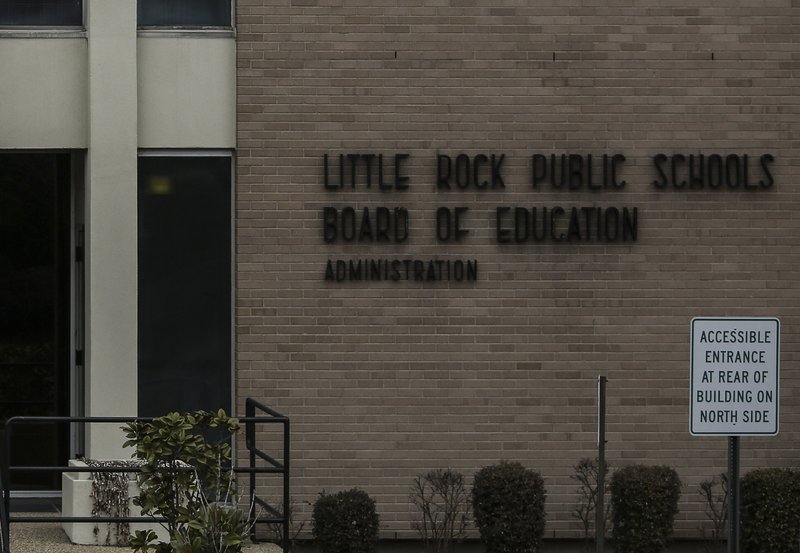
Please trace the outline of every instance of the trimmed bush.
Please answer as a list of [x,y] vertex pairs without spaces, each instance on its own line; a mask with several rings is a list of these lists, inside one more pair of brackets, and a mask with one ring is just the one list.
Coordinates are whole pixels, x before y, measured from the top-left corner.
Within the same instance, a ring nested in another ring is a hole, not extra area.
[[520,463],[503,461],[499,464],[485,467],[475,474],[472,495],[474,518],[479,530],[481,540],[485,544],[487,553],[533,553],[539,550],[545,526],[545,490],[542,477],[536,472],[525,468]]
[[612,476],[610,486],[613,517],[613,533],[618,553],[658,553],[664,550],[672,530],[675,516],[678,511],[681,483],[675,470],[666,466],[654,466],[632,465],[617,470]]
[[800,471],[788,469],[763,469],[750,472],[741,479],[740,488],[741,542],[743,553],[795,553],[798,549],[798,540],[800,540]]
[[322,493],[314,504],[312,519],[312,534],[319,545],[322,553],[375,553],[377,549],[379,522],[379,517],[376,511],[375,501],[363,490],[352,489],[331,495]]

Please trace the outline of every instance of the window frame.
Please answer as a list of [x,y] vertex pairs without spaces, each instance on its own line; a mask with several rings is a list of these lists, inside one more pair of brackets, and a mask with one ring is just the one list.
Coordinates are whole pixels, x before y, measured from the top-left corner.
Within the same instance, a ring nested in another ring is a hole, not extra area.
[[145,25],[139,24],[138,18],[140,2],[143,0],[136,0],[137,4],[137,29],[140,36],[150,34],[160,36],[171,33],[176,33],[177,35],[196,34],[219,34],[227,36],[232,34],[235,28],[235,10],[236,0],[229,0],[230,17],[230,21],[228,25],[211,25],[207,26],[199,25]]
[[230,403],[232,412],[236,409],[237,378],[236,361],[237,342],[236,325],[236,297],[237,293],[236,282],[236,188],[236,151],[232,149],[139,149],[137,153],[137,183],[138,181],[138,159],[144,157],[226,157],[230,159],[230,225],[229,229],[230,235],[230,322],[230,335],[231,345],[229,362],[230,388]]
[[0,36],[12,37],[25,37],[32,36],[46,38],[62,38],[83,37],[87,36],[86,35],[87,0],[80,0],[81,4],[81,23],[74,25],[42,24],[43,25],[26,25],[6,24],[0,23]]

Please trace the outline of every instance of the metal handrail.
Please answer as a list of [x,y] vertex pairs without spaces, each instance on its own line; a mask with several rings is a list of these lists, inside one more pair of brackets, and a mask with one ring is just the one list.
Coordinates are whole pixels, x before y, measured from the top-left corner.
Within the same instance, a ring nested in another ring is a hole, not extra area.
[[[249,498],[253,504],[263,507],[273,517],[258,517],[254,520],[252,534],[255,539],[255,524],[281,524],[283,528],[283,552],[289,553],[289,541],[289,418],[251,398],[246,399],[246,417],[237,419],[245,428],[245,444],[249,452],[249,466],[243,467],[236,466],[231,469],[235,474],[249,474]],[[143,471],[141,467],[127,467],[25,466],[11,465],[11,441],[14,426],[24,424],[106,424],[110,423],[123,424],[134,422],[152,422],[154,417],[89,417],[22,416],[9,418],[5,423],[4,442],[4,454],[0,462],[0,548],[3,553],[10,553],[10,523],[32,523],[73,522],[75,523],[164,522],[164,518],[152,517],[121,517],[103,516],[81,517],[31,517],[11,516],[10,485],[11,473],[25,472],[42,473],[96,473],[103,472],[134,473]],[[256,424],[279,424],[283,425],[284,441],[283,463],[278,462],[256,446]],[[283,474],[283,511],[279,511],[257,496],[256,479],[257,474]],[[272,466],[257,466],[257,458],[267,462]],[[256,417],[256,409],[268,415]]]
[[[250,455],[249,464],[251,468],[256,468],[258,458],[271,464],[272,468],[261,467],[263,471],[268,472],[276,471],[283,474],[283,501],[282,510],[277,509],[255,495],[256,485],[256,472],[249,472],[250,496],[254,502],[273,514],[283,513],[280,522],[283,526],[282,545],[284,553],[288,553],[290,545],[290,482],[289,478],[290,462],[290,422],[288,418],[274,410],[252,398],[247,398],[245,405],[246,409],[244,421],[256,418],[256,409],[271,416],[273,420],[284,425],[283,436],[284,440],[283,463],[279,462],[256,447],[257,442],[256,437],[255,424],[245,422],[245,442]],[[255,523],[252,530],[255,535]]]

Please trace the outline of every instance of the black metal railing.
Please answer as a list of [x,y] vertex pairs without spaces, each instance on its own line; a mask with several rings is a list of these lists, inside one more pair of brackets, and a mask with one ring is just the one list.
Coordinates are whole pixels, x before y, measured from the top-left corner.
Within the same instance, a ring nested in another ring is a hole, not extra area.
[[[262,508],[273,516],[256,518],[253,528],[254,537],[257,524],[281,524],[283,528],[281,545],[284,553],[288,553],[290,546],[290,480],[289,476],[290,464],[290,423],[289,418],[251,398],[246,398],[246,417],[239,420],[245,424],[245,444],[249,454],[249,467],[239,471],[249,473],[249,483],[250,497],[254,505]],[[257,421],[265,418],[283,425],[283,444],[282,463],[257,447]],[[256,475],[271,473],[283,475],[282,488],[282,505],[278,508],[261,499],[256,493]],[[258,466],[259,459],[269,464],[269,467]],[[265,413],[269,417],[260,417],[256,415],[258,411]]]
[[[245,426],[245,444],[249,454],[249,466],[233,466],[232,471],[236,474],[248,474],[249,496],[252,505],[262,508],[269,516],[254,516],[252,534],[255,539],[256,524],[280,524],[282,528],[282,546],[284,553],[288,553],[290,533],[289,521],[290,489],[289,477],[290,439],[289,418],[251,398],[246,399],[246,416],[238,421]],[[0,546],[2,553],[11,553],[10,540],[10,524],[15,523],[52,523],[57,522],[80,523],[114,523],[165,522],[163,518],[146,517],[82,516],[63,516],[47,517],[13,516],[11,512],[11,475],[15,473],[74,473],[87,472],[92,473],[107,472],[130,473],[141,472],[141,467],[129,466],[11,466],[11,441],[14,428],[19,425],[34,424],[124,424],[132,422],[151,422],[154,418],[144,417],[47,417],[25,416],[8,418],[5,425],[3,453],[0,463]],[[283,426],[283,442],[282,463],[258,448],[257,432],[258,426],[266,424],[277,424]],[[261,474],[282,474],[282,507],[275,507],[257,495],[256,477]],[[268,466],[258,464],[259,460],[266,462]],[[258,416],[257,411],[266,415]]]

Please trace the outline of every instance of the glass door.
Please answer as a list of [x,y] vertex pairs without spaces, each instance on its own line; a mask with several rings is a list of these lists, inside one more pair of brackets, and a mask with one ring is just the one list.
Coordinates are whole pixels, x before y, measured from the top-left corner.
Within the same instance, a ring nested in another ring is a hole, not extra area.
[[[70,364],[70,291],[71,257],[70,218],[71,166],[69,153],[0,153],[0,425],[5,429],[5,421],[12,416],[69,416]],[[11,465],[58,466],[66,463],[69,452],[68,425],[17,425],[13,431],[11,446]],[[60,474],[21,473],[12,475],[12,489],[31,491],[60,490]]]

